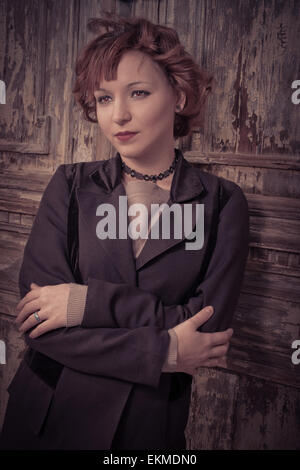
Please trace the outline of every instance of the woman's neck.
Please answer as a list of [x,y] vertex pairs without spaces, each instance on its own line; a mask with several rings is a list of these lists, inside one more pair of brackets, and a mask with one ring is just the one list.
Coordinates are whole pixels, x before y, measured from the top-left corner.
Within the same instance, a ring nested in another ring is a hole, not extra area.
[[156,185],[163,189],[168,190],[168,191],[171,189],[172,181],[174,173],[169,174],[169,176],[161,180],[157,180],[156,184],[151,181],[139,180],[135,178],[132,177],[128,174],[123,171],[122,174],[122,178],[125,183],[125,184],[129,182],[136,181],[143,181],[146,183],[144,184],[152,185]]
[[162,155],[162,152],[158,152],[152,151],[150,156],[144,155],[141,157],[129,157],[121,155],[121,157],[124,162],[129,168],[134,170],[142,174],[153,175],[157,175],[169,169],[174,160],[175,155],[175,151],[174,147],[166,151]]

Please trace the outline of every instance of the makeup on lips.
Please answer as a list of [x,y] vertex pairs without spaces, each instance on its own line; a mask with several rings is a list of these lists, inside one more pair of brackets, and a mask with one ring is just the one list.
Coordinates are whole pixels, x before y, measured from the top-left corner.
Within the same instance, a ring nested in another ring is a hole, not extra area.
[[126,141],[130,139],[136,135],[138,133],[136,132],[122,132],[124,133],[120,133],[116,134],[116,137],[121,141]]

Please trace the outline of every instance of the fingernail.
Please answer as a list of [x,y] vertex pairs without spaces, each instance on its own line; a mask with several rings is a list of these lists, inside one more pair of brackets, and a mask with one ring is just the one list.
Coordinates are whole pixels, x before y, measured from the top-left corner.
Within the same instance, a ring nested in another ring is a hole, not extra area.
[[214,311],[213,306],[209,306],[208,308],[207,306],[207,311],[208,313],[212,313]]

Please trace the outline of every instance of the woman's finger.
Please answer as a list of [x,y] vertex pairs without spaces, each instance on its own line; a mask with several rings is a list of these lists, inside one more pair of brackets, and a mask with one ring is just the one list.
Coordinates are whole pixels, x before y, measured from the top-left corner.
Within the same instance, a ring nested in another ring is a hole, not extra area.
[[219,358],[219,363],[218,367],[226,368],[228,367],[227,360],[227,356],[223,356],[225,357]]
[[21,311],[26,304],[31,301],[35,299],[39,296],[39,290],[40,289],[36,288],[27,293],[20,301],[16,307],[17,312],[18,311]]
[[38,297],[33,300],[25,304],[23,308],[19,313],[15,320],[15,322],[19,325],[21,325],[29,316],[30,315],[41,308],[39,297]]
[[228,341],[226,344],[219,346],[214,347],[209,353],[209,358],[219,358],[225,356],[226,356],[227,353],[229,348],[230,343]]
[[231,338],[233,334],[233,329],[231,328],[227,329],[227,330],[220,332],[211,333],[211,345],[213,346],[222,345],[228,342]]
[[54,329],[53,326],[49,320],[46,320],[41,323],[35,328],[32,331],[29,335],[30,338],[36,338],[45,333]]
[[26,321],[24,321],[22,325],[19,327],[19,331],[22,333],[24,333],[30,329],[38,325],[42,322],[46,320],[46,319],[44,316],[42,311],[38,311],[38,315],[40,319],[40,321],[39,323],[33,313],[28,317]]
[[32,282],[30,285],[31,290],[32,289],[39,288],[40,286]]
[[224,361],[220,359],[222,358],[210,358],[212,359],[207,359],[202,365],[202,366],[207,367],[220,367],[220,364],[224,363],[222,362]]

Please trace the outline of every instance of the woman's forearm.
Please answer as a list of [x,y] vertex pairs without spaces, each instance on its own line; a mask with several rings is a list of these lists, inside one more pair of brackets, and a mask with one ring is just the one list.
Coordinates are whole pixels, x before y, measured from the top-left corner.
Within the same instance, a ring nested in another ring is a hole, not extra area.
[[[73,283],[70,286],[70,290],[67,309],[67,327],[71,327],[80,325],[82,321],[83,317],[86,299],[87,291],[87,286]],[[169,329],[168,332],[170,336],[170,341],[168,350],[166,358],[162,368],[162,372],[171,372],[175,371],[177,364],[177,337],[176,333],[173,329]]]

